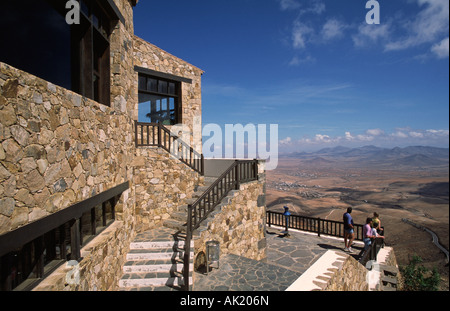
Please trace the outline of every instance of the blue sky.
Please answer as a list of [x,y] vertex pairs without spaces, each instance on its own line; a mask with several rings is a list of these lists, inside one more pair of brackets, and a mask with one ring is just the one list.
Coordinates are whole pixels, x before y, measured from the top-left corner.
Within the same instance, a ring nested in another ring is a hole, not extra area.
[[448,147],[449,137],[449,0],[379,0],[381,18],[379,26],[366,24],[366,0],[196,0],[188,1],[176,0],[156,1],[140,0],[135,10],[135,34],[169,52],[189,62],[205,71],[202,80],[203,125],[214,123],[223,126],[227,124],[278,124],[279,151],[307,151],[340,145],[349,146],[376,145],[386,147],[417,145]]

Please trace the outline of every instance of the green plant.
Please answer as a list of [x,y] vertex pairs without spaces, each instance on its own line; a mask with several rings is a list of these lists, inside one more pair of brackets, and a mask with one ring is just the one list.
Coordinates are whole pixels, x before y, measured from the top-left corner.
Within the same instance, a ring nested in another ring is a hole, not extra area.
[[435,266],[432,271],[431,271],[422,265],[420,265],[423,261],[421,257],[414,255],[410,261],[409,265],[405,267],[401,268],[402,275],[404,280],[404,286],[403,290],[408,291],[437,291],[439,284],[440,280],[440,276]]

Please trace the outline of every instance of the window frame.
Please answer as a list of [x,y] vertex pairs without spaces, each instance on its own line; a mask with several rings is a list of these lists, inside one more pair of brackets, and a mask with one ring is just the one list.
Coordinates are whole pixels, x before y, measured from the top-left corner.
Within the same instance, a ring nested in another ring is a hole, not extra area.
[[[155,111],[156,114],[162,111],[166,111],[169,112],[169,117],[172,110],[170,107],[170,99],[174,99],[174,119],[171,118],[162,120],[163,125],[173,125],[182,123],[182,98],[181,93],[182,87],[180,81],[174,80],[168,78],[142,73],[138,73],[138,107],[142,102],[140,100],[141,93],[143,95],[148,95],[157,97],[161,97],[161,100],[167,99],[166,105],[167,109],[165,110],[160,109]],[[150,80],[156,80],[156,89],[152,89],[149,85]],[[165,93],[160,87],[163,83],[167,84]],[[145,87],[142,87],[141,80],[144,80]],[[159,123],[160,120],[155,121],[151,120],[151,123]],[[171,86],[169,85],[173,85],[173,93],[170,92]],[[152,113],[152,103],[150,109],[150,113]],[[170,120],[170,124],[165,123]],[[160,103],[160,107],[162,107],[162,103]]]
[[111,75],[110,62],[110,38],[115,20],[109,16],[104,7],[100,1],[80,0],[80,25],[72,25],[72,78],[74,91],[104,105],[109,106],[111,101],[110,94]]

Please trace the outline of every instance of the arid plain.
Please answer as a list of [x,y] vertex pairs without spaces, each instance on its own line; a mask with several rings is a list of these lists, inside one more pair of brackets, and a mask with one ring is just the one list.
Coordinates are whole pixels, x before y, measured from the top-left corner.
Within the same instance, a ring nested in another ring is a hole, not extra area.
[[436,233],[442,246],[449,249],[449,177],[448,162],[434,162],[427,158],[415,157],[412,162],[395,162],[392,157],[382,161],[369,161],[365,156],[349,157],[335,156],[334,151],[323,154],[298,155],[279,159],[278,169],[267,172],[267,205],[269,210],[283,211],[283,206],[289,206],[291,212],[302,215],[341,221],[346,208],[352,206],[355,223],[364,224],[366,218],[377,212],[386,231],[386,244],[394,248],[399,265],[407,265],[414,254],[419,255],[427,268],[437,267],[442,279],[441,290],[449,290],[449,269],[446,255],[434,245],[430,234],[401,220],[407,219]]

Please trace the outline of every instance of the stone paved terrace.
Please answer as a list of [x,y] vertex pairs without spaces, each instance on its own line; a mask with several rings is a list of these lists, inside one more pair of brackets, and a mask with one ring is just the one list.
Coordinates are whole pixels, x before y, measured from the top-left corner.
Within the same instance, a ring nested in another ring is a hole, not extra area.
[[[343,239],[323,236],[319,237],[315,234],[290,230],[288,238],[281,233],[282,229],[273,228],[267,228],[267,243],[268,249],[267,258],[262,261],[258,261],[231,254],[222,254],[220,258],[220,269],[212,268],[208,275],[203,272],[195,272],[193,291],[284,291],[291,285],[319,259],[329,250],[340,252],[344,254],[344,246]],[[172,230],[165,228],[143,232],[136,237],[135,242],[151,240],[155,238],[170,238],[173,234]],[[179,290],[179,287],[149,287],[130,289],[141,291],[167,291]],[[353,247],[354,251],[352,255],[356,260],[364,246],[361,242],[356,241]]]
[[[343,248],[344,246],[343,239],[327,237],[319,237],[313,234],[291,231],[289,237],[284,236],[279,229],[272,228],[268,228],[267,235],[268,255],[266,260],[262,261],[256,261],[234,255],[223,255],[220,259],[220,269],[212,269],[208,275],[196,272],[194,287],[194,291],[284,291],[293,283],[310,267],[323,255],[329,250],[332,250],[344,253]],[[354,251],[353,255],[356,259],[363,247],[362,243],[356,242],[353,247]]]

